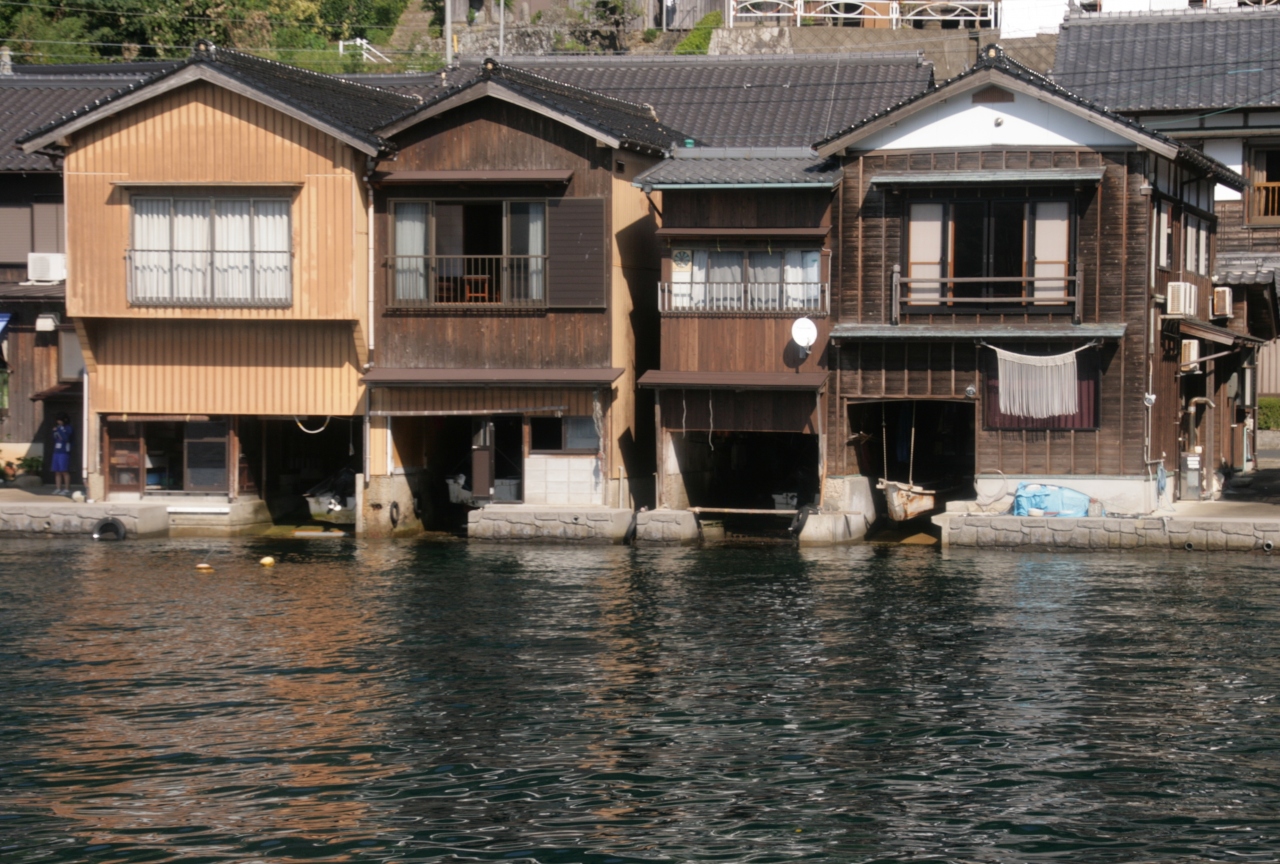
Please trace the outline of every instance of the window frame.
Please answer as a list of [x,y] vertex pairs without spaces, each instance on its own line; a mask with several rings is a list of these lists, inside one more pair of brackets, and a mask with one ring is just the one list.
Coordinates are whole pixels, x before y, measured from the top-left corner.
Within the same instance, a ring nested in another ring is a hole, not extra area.
[[1245,193],[1244,221],[1246,225],[1257,226],[1273,226],[1280,225],[1280,181],[1273,181],[1278,184],[1274,191],[1276,214],[1271,216],[1259,215],[1257,211],[1261,208],[1259,186],[1269,181],[1257,179],[1261,166],[1262,158],[1268,153],[1276,153],[1275,159],[1280,160],[1280,141],[1273,140],[1253,143],[1246,146],[1246,158],[1244,162],[1247,174],[1248,184]]
[[[595,448],[567,448],[568,420],[584,420],[590,422],[595,429],[595,419],[590,415],[534,416],[528,418],[530,430],[529,435],[529,455],[596,455],[600,452],[603,439],[600,430],[596,429],[597,443]],[[533,443],[533,422],[553,420],[560,422],[560,432],[561,444],[559,449],[534,448]]]
[[[80,342],[79,335],[74,326],[60,326],[57,331],[57,349],[58,379],[60,383],[82,382],[83,378],[85,362],[83,347]],[[81,372],[75,376],[64,376],[67,359],[66,353],[67,349],[65,343],[69,340],[73,340],[80,358]]]
[[[137,192],[129,196],[129,244],[126,259],[126,273],[129,306],[137,307],[240,308],[289,308],[293,306],[295,269],[293,263],[296,254],[294,206],[296,196],[289,194],[239,194],[229,191],[224,194],[196,194]],[[208,252],[208,289],[202,297],[186,298],[173,296],[175,273],[171,262],[168,277],[170,293],[168,297],[138,297],[136,288],[134,253],[149,252]],[[250,294],[256,296],[258,287],[257,258],[260,251],[265,254],[284,255],[287,269],[287,293],[285,297],[217,297],[216,269],[213,256],[219,252],[247,254]],[[207,250],[174,250],[175,202],[204,201],[210,204]],[[168,248],[160,250],[139,250],[137,246],[136,225],[137,202],[148,201],[169,201],[168,230]],[[225,250],[217,247],[217,204],[230,201],[249,202],[249,249]],[[257,250],[256,223],[259,202],[285,203],[287,223],[287,250]]]
[[[744,242],[741,237],[731,237],[728,243],[703,239],[696,242],[669,243],[662,264],[663,283],[660,304],[661,314],[692,315],[720,314],[737,315],[795,315],[826,316],[829,311],[831,253],[824,243],[794,238],[762,239],[755,242]],[[691,260],[689,282],[676,280],[675,261],[676,252],[689,252],[692,257],[699,252],[714,254],[740,253],[741,280],[724,282],[694,280]],[[817,281],[787,281],[786,276],[786,255],[790,252],[811,253],[817,256]],[[781,256],[781,278],[776,281],[757,282],[750,279],[751,255],[761,253]],[[742,286],[750,296],[733,298],[711,296],[704,288],[702,300],[693,300],[693,286]],[[816,292],[797,302],[785,293],[788,285],[804,285],[817,286]],[[776,303],[751,291],[749,286],[779,286],[782,290]],[[677,303],[677,295],[687,293],[677,290],[677,286],[688,286],[688,297]]]
[[[1028,314],[1059,314],[1073,307],[1075,282],[1078,272],[1079,207],[1076,194],[985,194],[975,191],[968,194],[942,195],[923,194],[906,196],[902,203],[899,264],[904,278],[911,279],[912,265],[932,265],[932,260],[912,259],[911,236],[913,205],[940,205],[942,209],[941,246],[938,259],[937,304],[906,304],[911,297],[909,284],[901,293],[905,314],[988,314],[995,310],[1005,313]],[[997,282],[971,283],[981,288],[983,302],[954,303],[956,278],[954,270],[955,230],[955,208],[961,204],[979,204],[983,206],[982,276],[972,278],[997,279],[993,274],[996,252],[993,225],[993,210],[996,203],[1020,204],[1023,208],[1022,225],[1022,280],[1035,279],[1035,206],[1042,204],[1063,204],[1067,205],[1066,272],[1062,278],[1062,302],[1034,304],[1023,302],[1034,297],[1034,283],[1024,286],[1021,297],[1001,296],[991,293]],[[1006,192],[1003,187],[995,187],[990,193]],[[931,276],[920,276],[920,280],[932,280]]]
[[[548,305],[549,283],[551,198],[534,196],[510,196],[459,197],[447,196],[405,196],[389,197],[386,204],[387,244],[387,308],[401,309],[436,308],[455,311],[468,308],[543,308]],[[523,298],[515,302],[501,296],[498,301],[476,302],[438,300],[431,284],[424,285],[428,296],[424,299],[401,297],[398,293],[396,260],[402,257],[421,257],[429,262],[442,257],[492,257],[488,256],[442,256],[438,251],[437,207],[441,205],[495,204],[502,204],[502,252],[496,256],[505,261],[515,258],[541,260],[541,297],[536,299]],[[541,255],[516,255],[511,252],[511,204],[540,204],[543,208],[543,251]],[[403,204],[419,204],[427,206],[426,236],[423,256],[402,256],[397,248],[397,208]]]

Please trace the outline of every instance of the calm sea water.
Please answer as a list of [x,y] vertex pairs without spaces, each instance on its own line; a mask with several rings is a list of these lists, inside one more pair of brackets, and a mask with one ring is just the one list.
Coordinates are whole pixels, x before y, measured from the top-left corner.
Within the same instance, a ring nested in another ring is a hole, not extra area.
[[[0,860],[8,862],[257,861],[777,862],[1274,861],[1280,858],[1280,558],[1237,556],[1122,557],[973,554],[868,547],[809,553],[788,548],[712,551],[477,547],[415,543],[208,541],[106,544],[4,541],[0,547]],[[211,547],[212,575],[193,569]],[[255,563],[268,552],[281,560],[271,571]]]

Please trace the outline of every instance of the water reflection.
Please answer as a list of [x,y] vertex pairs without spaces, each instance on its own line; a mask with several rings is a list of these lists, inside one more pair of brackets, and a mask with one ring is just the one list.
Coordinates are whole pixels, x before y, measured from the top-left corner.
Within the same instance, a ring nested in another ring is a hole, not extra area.
[[[0,549],[0,851],[5,861],[185,860],[864,861],[943,861],[1275,859],[1279,600],[1270,558],[1010,556],[863,547],[833,551],[560,549],[397,543],[273,544],[248,540],[215,545],[209,577],[192,568],[210,547],[184,543],[59,546],[56,567],[45,544],[13,542]],[[282,560],[273,571],[255,565],[268,552]]]

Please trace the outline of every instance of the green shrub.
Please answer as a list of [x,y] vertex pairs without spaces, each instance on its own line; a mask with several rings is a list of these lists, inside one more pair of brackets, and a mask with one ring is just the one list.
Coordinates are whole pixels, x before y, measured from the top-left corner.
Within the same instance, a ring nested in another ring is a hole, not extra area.
[[38,474],[42,471],[43,465],[42,457],[36,456],[26,456],[17,460],[17,467],[22,471],[31,474]]
[[1261,397],[1258,399],[1257,420],[1258,428],[1268,430],[1280,430],[1280,397]]
[[642,40],[647,44],[655,42],[659,38],[661,31],[655,28],[648,28],[643,31]]
[[678,55],[704,55],[708,54],[713,31],[723,25],[723,15],[718,11],[714,11],[700,19],[689,34],[676,45],[674,53]]

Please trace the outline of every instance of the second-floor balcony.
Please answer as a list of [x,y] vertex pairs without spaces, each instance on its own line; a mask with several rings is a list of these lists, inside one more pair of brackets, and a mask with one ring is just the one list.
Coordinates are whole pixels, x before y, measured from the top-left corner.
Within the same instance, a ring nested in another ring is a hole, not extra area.
[[450,256],[393,256],[389,258],[391,274],[387,299],[387,309],[403,311],[428,310],[480,311],[488,309],[541,309],[546,307],[547,256],[488,255]]
[[1080,323],[1082,294],[1079,274],[1069,275],[998,277],[930,277],[903,278],[900,265],[894,265],[891,275],[891,323],[898,324],[903,316],[920,315],[974,315],[1070,314],[1074,323]]
[[1250,221],[1268,223],[1280,223],[1280,182],[1255,182],[1250,190],[1251,200],[1251,205]]
[[829,282],[662,282],[659,287],[659,304],[661,313],[698,315],[717,314],[810,314],[825,315],[829,310]]

